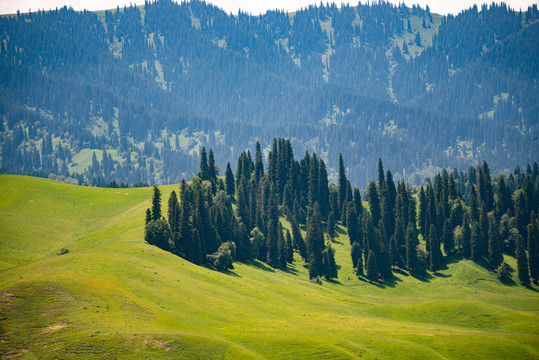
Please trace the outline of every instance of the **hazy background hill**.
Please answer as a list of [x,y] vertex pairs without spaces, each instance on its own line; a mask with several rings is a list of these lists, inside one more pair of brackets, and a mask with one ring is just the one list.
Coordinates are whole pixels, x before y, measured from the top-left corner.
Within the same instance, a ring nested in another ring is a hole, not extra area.
[[230,160],[234,169],[239,153],[259,140],[268,149],[274,137],[289,137],[299,156],[305,149],[326,159],[330,176],[336,172],[338,152],[342,152],[349,164],[348,175],[353,184],[361,187],[376,176],[376,161],[380,156],[387,167],[396,170],[396,178],[404,177],[413,182],[433,174],[438,167],[466,167],[486,158],[494,172],[537,160],[538,142],[531,141],[538,134],[539,13],[536,6],[520,14],[501,4],[469,9],[454,17],[441,17],[425,9],[381,3],[354,7],[314,6],[292,14],[271,11],[262,16],[230,15],[207,3],[196,1],[180,4],[162,0],[144,5],[95,13],[61,10],[0,17],[0,61],[1,171],[47,176],[83,184],[104,185],[113,180],[119,183],[171,183],[193,176],[198,168],[198,152],[202,146],[212,147],[222,168]]

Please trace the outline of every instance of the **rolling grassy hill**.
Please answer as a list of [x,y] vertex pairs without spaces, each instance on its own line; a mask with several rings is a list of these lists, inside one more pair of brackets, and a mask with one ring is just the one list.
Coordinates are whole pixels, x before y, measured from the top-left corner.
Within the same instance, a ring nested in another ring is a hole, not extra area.
[[[150,202],[151,188],[115,189],[78,187],[41,179],[17,176],[0,176],[0,357],[5,358],[180,358],[193,359],[292,358],[491,359],[537,359],[539,355],[539,295],[537,288],[526,289],[511,282],[502,285],[492,273],[469,261],[451,262],[437,275],[422,280],[399,272],[394,280],[383,285],[364,282],[353,275],[347,235],[341,230],[334,244],[337,263],[341,266],[338,280],[317,285],[308,282],[308,272],[300,258],[286,272],[274,270],[259,262],[252,264],[235,264],[233,271],[221,272],[194,265],[143,242],[144,213]],[[165,201],[174,186],[161,187]],[[66,255],[56,255],[62,247],[70,250]],[[505,258],[515,268],[514,258]]]

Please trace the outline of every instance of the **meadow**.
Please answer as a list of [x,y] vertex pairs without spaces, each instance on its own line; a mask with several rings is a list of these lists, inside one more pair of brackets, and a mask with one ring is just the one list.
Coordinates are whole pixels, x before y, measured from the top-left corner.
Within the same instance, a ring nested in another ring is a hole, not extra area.
[[[515,275],[503,284],[493,273],[470,261],[452,257],[438,274],[416,277],[397,270],[394,278],[384,283],[371,283],[357,277],[353,272],[348,237],[341,226],[333,245],[339,270],[338,279],[318,285],[308,282],[308,271],[300,257],[285,271],[275,270],[258,261],[251,264],[235,263],[233,270],[222,272],[195,265],[144,242],[144,212],[150,205],[152,188],[107,189],[74,186],[38,178],[4,175],[0,178],[0,354],[1,358],[46,359],[138,358],[165,359],[243,359],[260,358],[283,359],[539,359],[539,293],[537,287],[523,288]],[[161,186],[164,209],[170,192],[179,186]],[[506,256],[505,261],[516,269],[516,259]]]

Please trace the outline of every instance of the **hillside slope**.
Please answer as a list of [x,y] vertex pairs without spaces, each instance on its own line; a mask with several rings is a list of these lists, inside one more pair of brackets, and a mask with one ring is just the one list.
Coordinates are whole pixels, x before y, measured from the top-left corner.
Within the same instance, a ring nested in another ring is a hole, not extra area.
[[[539,296],[536,288],[529,290],[513,284],[502,284],[489,272],[469,261],[452,262],[435,277],[420,279],[397,273],[394,281],[381,286],[360,281],[353,275],[347,236],[341,231],[334,245],[340,270],[338,280],[317,285],[308,282],[307,270],[297,254],[295,264],[286,271],[274,270],[259,262],[252,264],[236,264],[233,270],[225,273],[194,265],[145,243],[143,239],[144,212],[150,201],[151,188],[105,189],[78,187],[35,178],[2,175],[0,179],[0,261],[0,354],[6,358],[182,358],[191,359],[230,358],[321,358],[344,359],[354,358],[453,359],[500,359],[506,358],[533,359],[539,357]],[[161,187],[165,199],[175,186]],[[62,247],[70,250],[66,255],[55,255]],[[514,259],[506,258],[514,268]]]
[[[519,13],[503,4],[471,8],[455,16],[442,17],[422,8],[378,2],[353,6],[315,5],[293,13],[272,10],[261,16],[233,15],[199,0],[177,3],[170,0],[158,0],[140,5],[99,12],[76,12],[65,7],[58,10],[0,17],[0,173],[69,177],[73,183],[103,186],[109,182],[172,184],[193,176],[197,170],[197,155],[203,145],[218,153],[217,163],[234,165],[240,153],[258,140],[268,150],[274,137],[291,138],[298,153],[315,152],[326,161],[330,173],[336,174],[338,153],[353,161],[348,173],[353,184],[362,188],[377,174],[375,164],[380,156],[389,168],[398,169],[395,176],[417,184],[441,167],[464,168],[486,159],[495,172],[534,162],[538,144],[531,141],[538,133],[539,13],[535,5]],[[104,149],[110,155],[101,161]]]

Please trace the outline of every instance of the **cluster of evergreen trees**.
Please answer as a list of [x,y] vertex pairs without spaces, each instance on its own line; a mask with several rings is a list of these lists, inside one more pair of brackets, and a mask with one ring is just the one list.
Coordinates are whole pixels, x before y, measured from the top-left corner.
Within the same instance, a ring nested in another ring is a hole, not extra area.
[[[265,262],[272,267],[286,270],[288,265],[294,261],[294,249],[298,252],[309,265],[309,272],[312,279],[323,277],[330,279],[337,277],[337,267],[332,246],[324,237],[322,216],[330,213],[328,180],[323,160],[319,160],[315,154],[306,153],[304,158],[299,162],[294,159],[291,143],[283,139],[275,139],[268,158],[268,172],[264,171],[263,159],[260,144],[256,143],[254,162],[249,151],[241,152],[235,177],[228,162],[224,178],[218,178],[220,169],[216,166],[212,149],[207,155],[204,147],[201,152],[199,172],[189,186],[184,179],[181,183],[179,197],[174,190],[168,201],[168,215],[166,220],[161,212],[161,197],[159,189],[155,187],[151,206],[146,215],[146,241],[172,252],[196,264],[209,263],[217,268],[230,268],[233,260],[248,262],[258,259]],[[279,218],[285,214],[292,231],[285,230]],[[305,239],[300,229],[300,223],[307,226]]]
[[[419,275],[429,270],[435,273],[444,267],[446,257],[471,259],[494,271],[502,278],[511,269],[504,261],[504,254],[517,257],[519,280],[526,285],[539,280],[539,221],[537,216],[539,200],[539,169],[536,162],[523,173],[517,168],[513,174],[501,174],[492,179],[486,161],[465,173],[455,170],[450,173],[443,171],[417,189],[401,180],[395,184],[391,171],[385,172],[382,161],[378,161],[378,181],[369,183],[364,194],[369,206],[364,208],[360,190],[352,187],[347,178],[342,153],[339,157],[338,184],[329,183],[324,160],[306,152],[301,160],[295,161],[290,140],[274,139],[265,172],[260,144],[256,143],[254,162],[250,151],[241,152],[235,176],[228,162],[223,179],[218,177],[220,170],[215,162],[213,151],[202,148],[198,174],[189,185],[182,180],[179,196],[173,191],[168,201],[168,214],[165,220],[161,212],[159,189],[155,186],[152,207],[146,213],[146,241],[172,252],[196,264],[210,263],[217,268],[230,268],[234,260],[245,262],[260,260],[275,268],[286,269],[294,260],[294,250],[306,261],[311,279],[337,277],[337,267],[331,242],[338,223],[346,226],[351,248],[351,259],[358,275],[374,281],[391,278],[396,267]],[[286,230],[282,221],[285,217],[287,222]]]
[[455,170],[450,174],[445,170],[435,176],[433,183],[429,179],[419,190],[417,212],[415,196],[408,185],[401,181],[395,189],[390,170],[384,176],[383,165],[379,160],[379,180],[368,184],[366,195],[369,200],[370,212],[360,210],[358,215],[354,208],[350,207],[347,219],[348,231],[352,247],[351,256],[359,274],[364,274],[371,279],[376,279],[380,276],[391,276],[391,266],[407,269],[416,273],[427,269],[435,273],[443,267],[445,257],[458,256],[475,261],[496,272],[501,277],[506,276],[509,266],[504,263],[504,254],[517,257],[519,280],[525,285],[530,285],[530,277],[536,284],[539,278],[539,221],[537,216],[539,201],[539,169],[536,162],[532,167],[528,165],[523,175],[518,168],[512,175],[501,174],[492,180],[488,163],[484,162],[475,169],[471,167],[466,175]]
[[[394,5],[383,1],[354,6],[330,4],[310,6],[293,14],[275,10],[258,17],[240,12],[236,17],[202,1],[177,2],[161,0],[104,12],[103,16],[88,11],[78,12],[66,8],[0,17],[0,118],[4,126],[0,132],[0,173],[7,172],[56,177],[60,180],[102,186],[110,182],[163,184],[180,182],[183,173],[189,179],[198,171],[198,144],[214,149],[218,163],[235,165],[241,150],[250,146],[256,139],[269,144],[274,137],[292,138],[299,155],[306,150],[327,155],[327,171],[337,168],[338,153],[343,153],[349,163],[348,178],[363,189],[376,174],[376,159],[381,156],[390,169],[405,169],[409,181],[419,185],[423,180],[422,170],[429,165],[461,168],[485,156],[495,171],[533,160],[537,145],[527,141],[537,129],[537,40],[539,29],[537,5],[518,13],[501,4],[475,8],[442,19],[417,6]],[[83,168],[77,163],[86,149],[97,150],[99,165]],[[103,163],[99,155],[105,150],[114,156]]]

